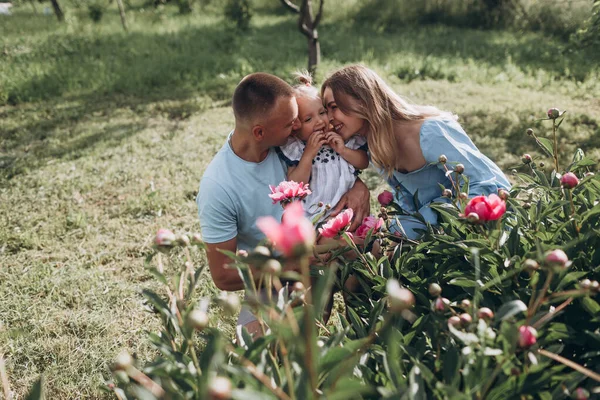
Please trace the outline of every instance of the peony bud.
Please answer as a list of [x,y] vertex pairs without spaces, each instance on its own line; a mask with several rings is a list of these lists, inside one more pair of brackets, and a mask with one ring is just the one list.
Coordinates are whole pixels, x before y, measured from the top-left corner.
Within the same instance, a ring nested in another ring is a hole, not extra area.
[[592,172],[586,172],[585,174],[584,172],[584,177],[591,177],[596,175]]
[[590,395],[589,391],[586,390],[586,389],[579,387],[573,393],[571,397],[575,400],[588,400]]
[[565,252],[559,249],[557,249],[547,253],[545,259],[545,263],[550,266],[555,266],[563,268],[569,266],[570,264],[568,257]]
[[438,159],[438,162],[444,164],[447,162],[447,157],[444,155],[440,155]]
[[461,321],[459,317],[457,316],[453,316],[448,319],[448,324],[453,326],[456,327],[461,325]]
[[246,250],[245,250],[242,249],[238,250],[236,254],[241,257],[248,257],[249,254],[248,253]]
[[442,312],[446,310],[450,303],[450,302],[447,298],[439,297],[434,301],[434,302],[433,306],[435,311],[440,312]]
[[395,313],[399,313],[411,307],[415,302],[414,295],[408,289],[401,287],[398,281],[393,279],[389,279],[386,286],[389,301],[389,305],[390,311]]
[[579,282],[579,287],[582,289],[586,290],[590,288],[591,286],[591,281],[589,279],[585,279]]
[[498,195],[502,200],[507,201],[510,196],[509,192],[507,190],[503,189],[499,189],[498,191]]
[[600,283],[599,285],[598,281],[595,280],[591,282],[590,287],[591,290],[597,292],[600,290]]
[[431,283],[429,286],[428,290],[430,295],[433,297],[437,297],[441,295],[442,291],[442,289],[440,285],[436,283]]
[[181,234],[177,239],[177,241],[180,245],[185,246],[189,246],[190,242],[190,240],[188,236],[184,234]]
[[302,293],[306,290],[304,284],[301,282],[298,281],[293,284],[292,289],[293,292],[298,292]]
[[458,164],[454,167],[454,171],[460,174],[464,173],[464,165],[462,164]]
[[198,309],[194,309],[189,313],[188,317],[188,321],[191,326],[196,330],[201,331],[208,326],[209,320],[207,313]]
[[390,191],[386,190],[384,191],[378,195],[378,199],[379,203],[383,206],[387,206],[388,205],[392,202],[394,197],[392,193]]
[[259,255],[267,257],[269,257],[271,256],[271,252],[270,251],[267,247],[263,246],[257,246],[252,252],[253,255]]
[[567,189],[572,189],[578,185],[579,184],[579,180],[575,174],[571,172],[568,172],[561,177],[560,180],[562,186]]
[[468,200],[468,194],[464,192],[462,192],[459,194],[459,198],[462,200]]
[[559,118],[560,114],[560,110],[556,108],[550,108],[547,113],[549,119],[555,119]]
[[133,359],[129,353],[127,351],[123,350],[123,351],[119,353],[115,360],[114,366],[114,370],[119,371],[125,371],[130,368],[133,364]]
[[463,299],[460,304],[460,307],[465,310],[467,310],[471,307],[471,303],[470,300],[466,299]]
[[208,395],[210,400],[226,400],[231,398],[232,392],[232,385],[229,379],[222,377],[216,377],[210,381],[208,389]]
[[536,260],[530,259],[526,259],[523,264],[525,270],[531,273],[532,272],[538,269],[539,269],[539,265]]
[[198,233],[194,233],[191,238],[191,243],[194,245],[199,245],[203,244],[202,238],[200,234]]
[[536,329],[530,326],[522,325],[524,326],[519,327],[519,334],[518,343],[521,348],[527,348],[531,346],[536,343],[537,333]]
[[479,216],[477,213],[473,212],[472,212],[467,215],[467,221],[471,223],[478,223],[479,221]]
[[526,209],[526,210],[531,208],[531,203],[529,202],[524,202],[523,204],[523,208]]
[[545,163],[544,162],[540,162],[539,165],[541,168],[545,167]]
[[452,191],[449,189],[444,189],[442,193],[442,196],[447,198],[451,198],[452,196]]
[[522,162],[525,164],[530,164],[532,162],[532,158],[531,155],[527,154],[523,154],[522,158]]
[[234,293],[221,292],[218,297],[217,301],[221,306],[227,314],[233,315],[237,312],[240,306],[240,301],[238,296]]
[[282,267],[280,262],[274,259],[268,259],[263,266],[263,270],[268,274],[277,276],[281,273]]
[[464,314],[461,314],[459,318],[460,318],[461,324],[464,326],[466,326],[472,323],[472,319],[471,315],[467,313],[462,313]]
[[158,231],[155,237],[154,243],[156,247],[161,248],[170,248],[175,244],[176,238],[175,234],[171,231],[162,227]]
[[526,132],[528,136],[532,136],[533,134],[533,129],[529,128],[526,130]]
[[486,307],[483,307],[478,310],[478,316],[480,319],[489,320],[493,319],[494,315],[493,311],[490,309]]

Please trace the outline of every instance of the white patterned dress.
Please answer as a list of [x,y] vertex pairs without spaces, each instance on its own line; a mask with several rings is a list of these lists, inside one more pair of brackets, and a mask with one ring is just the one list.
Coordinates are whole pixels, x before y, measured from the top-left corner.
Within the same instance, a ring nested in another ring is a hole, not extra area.
[[[307,217],[311,219],[323,210],[318,207],[318,203],[328,204],[334,207],[345,193],[354,185],[357,176],[360,171],[356,169],[328,145],[324,145],[313,160],[309,185],[312,194],[304,198],[304,207]],[[298,138],[291,137],[286,144],[277,149],[279,156],[289,166],[298,166],[306,144]],[[346,143],[346,147],[354,150],[358,149],[366,151],[366,138],[356,135],[349,139]]]

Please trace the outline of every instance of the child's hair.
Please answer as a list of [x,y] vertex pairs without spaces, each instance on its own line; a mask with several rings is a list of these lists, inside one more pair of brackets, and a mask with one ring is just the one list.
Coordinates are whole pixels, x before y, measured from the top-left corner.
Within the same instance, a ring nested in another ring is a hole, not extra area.
[[311,99],[320,100],[319,92],[317,88],[312,85],[313,79],[310,73],[305,70],[293,72],[294,80],[298,83],[292,86],[297,97],[301,97]]
[[[394,132],[394,121],[417,121],[435,117],[442,117],[456,119],[455,115],[432,106],[425,106],[412,104],[402,98],[397,94],[372,70],[362,65],[351,65],[337,71],[324,81],[321,87],[321,97],[328,86],[332,90],[337,106],[345,115],[353,114],[367,121],[370,133],[367,137],[368,145],[372,161],[391,175],[395,168],[397,142]],[[346,100],[347,95],[358,101],[358,107],[351,107]]]

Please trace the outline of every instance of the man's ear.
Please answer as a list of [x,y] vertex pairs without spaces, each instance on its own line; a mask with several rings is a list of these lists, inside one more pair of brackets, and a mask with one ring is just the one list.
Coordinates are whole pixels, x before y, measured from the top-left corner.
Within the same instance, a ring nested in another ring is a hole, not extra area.
[[266,133],[264,127],[261,125],[254,125],[252,128],[252,134],[255,139],[256,140],[260,142],[261,141],[264,139]]

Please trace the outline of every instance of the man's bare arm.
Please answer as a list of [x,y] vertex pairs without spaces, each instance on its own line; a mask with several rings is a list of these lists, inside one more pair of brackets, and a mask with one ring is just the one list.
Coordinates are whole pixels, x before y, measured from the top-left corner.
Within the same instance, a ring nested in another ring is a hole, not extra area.
[[219,290],[235,291],[244,289],[243,283],[236,268],[230,268],[226,266],[233,261],[227,256],[220,252],[219,249],[234,252],[237,250],[237,237],[224,242],[211,244],[206,244],[209,267],[213,281]]

